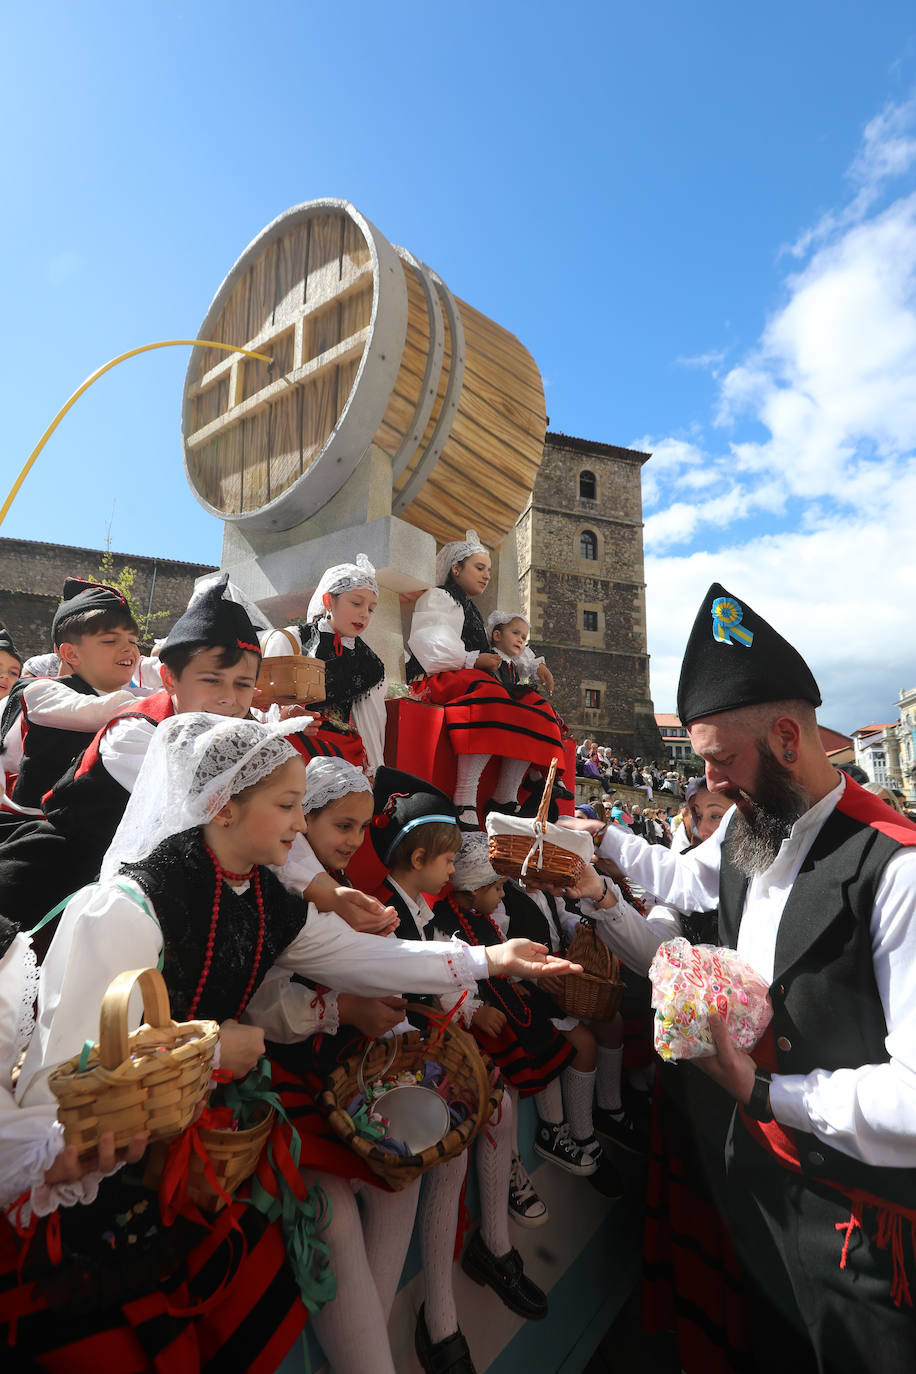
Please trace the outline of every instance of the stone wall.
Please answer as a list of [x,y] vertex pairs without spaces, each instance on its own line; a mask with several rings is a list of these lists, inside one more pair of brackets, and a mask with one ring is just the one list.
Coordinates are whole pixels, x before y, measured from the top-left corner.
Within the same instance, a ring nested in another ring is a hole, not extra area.
[[[18,648],[26,657],[50,650],[50,624],[67,575],[98,579],[103,550],[17,539],[0,538],[0,620],[9,630]],[[185,608],[196,578],[213,570],[214,566],[112,552],[115,576],[126,566],[133,568],[136,574],[133,586],[134,599],[145,613],[150,604],[153,615],[164,613],[152,626],[153,636],[162,637]]]
[[[538,652],[543,653],[556,681],[553,703],[578,740],[588,736],[622,754],[664,759],[665,755],[655,723],[649,684],[649,658],[646,645],[645,604],[641,501],[641,467],[649,456],[632,450],[548,432],[544,456],[530,504],[517,523],[516,533],[522,605],[532,624],[531,639]],[[594,480],[594,496],[580,495],[580,477],[587,472]],[[595,558],[583,556],[582,535],[593,541]],[[588,704],[597,692],[598,707]]]

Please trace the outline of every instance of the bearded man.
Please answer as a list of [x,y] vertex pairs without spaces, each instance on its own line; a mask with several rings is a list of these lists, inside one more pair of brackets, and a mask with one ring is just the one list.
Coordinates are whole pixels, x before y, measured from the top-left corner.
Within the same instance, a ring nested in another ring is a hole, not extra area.
[[[687,854],[674,854],[610,827],[599,851],[633,879],[682,911],[718,909],[718,943],[736,949],[769,983],[774,1019],[752,1055],[735,1050],[719,1017],[710,1017],[718,1054],[697,1062],[737,1100],[728,1149],[730,1220],[746,1278],[757,1366],[761,1371],[908,1374],[916,1370],[916,855],[916,827],[831,766],[821,743],[814,710],[822,700],[812,673],[796,650],[747,605],[715,583],[702,603],[685,652],[678,692],[678,713],[696,753],[705,760],[708,787],[732,804],[715,835]],[[621,901],[610,915],[607,940],[636,966],[677,928],[652,928]]]

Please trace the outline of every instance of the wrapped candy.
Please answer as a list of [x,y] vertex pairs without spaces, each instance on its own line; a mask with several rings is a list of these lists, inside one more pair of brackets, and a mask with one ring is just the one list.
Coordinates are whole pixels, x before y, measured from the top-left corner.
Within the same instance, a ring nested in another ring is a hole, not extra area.
[[659,946],[649,971],[653,987],[652,1005],[655,1009],[654,1036],[655,1049],[664,1060],[710,1057],[716,1053],[708,1023],[708,1009],[713,1008],[725,1019],[726,1027],[736,1048],[749,1052],[756,1045],[772,1016],[767,984],[735,950],[704,945],[693,946],[682,936]]

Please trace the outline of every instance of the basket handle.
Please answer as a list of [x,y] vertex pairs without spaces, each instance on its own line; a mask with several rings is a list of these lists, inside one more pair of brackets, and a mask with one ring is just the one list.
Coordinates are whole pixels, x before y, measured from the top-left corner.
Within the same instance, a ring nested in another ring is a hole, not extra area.
[[551,762],[545,782],[544,789],[536,818],[536,825],[543,828],[545,825],[558,765],[558,761],[555,756]]
[[104,1068],[113,1070],[127,1058],[129,1035],[127,1021],[130,996],[135,984],[139,985],[142,994],[144,1021],[152,1027],[165,1028],[173,1025],[167,988],[161,973],[154,968],[121,972],[110,984],[103,999],[100,1016],[99,1061]]

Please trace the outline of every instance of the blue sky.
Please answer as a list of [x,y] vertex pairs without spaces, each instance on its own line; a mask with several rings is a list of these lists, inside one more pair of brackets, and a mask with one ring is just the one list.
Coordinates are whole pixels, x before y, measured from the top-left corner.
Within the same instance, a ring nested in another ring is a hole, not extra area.
[[[823,686],[825,722],[844,728],[891,718],[897,689],[916,680],[911,618],[916,588],[916,199],[916,16],[910,4],[793,3],[624,6],[620,4],[309,5],[173,4],[149,6],[55,4],[7,9],[0,65],[4,182],[0,228],[6,270],[0,368],[4,418],[3,477],[6,488],[57,408],[90,371],[120,351],[157,338],[193,335],[225,271],[262,226],[287,206],[322,195],[342,195],[440,272],[454,291],[518,334],[541,365],[552,428],[656,452],[645,473],[648,610],[656,708],[672,708],[678,656],[705,586],[717,578],[785,629],[808,654]],[[119,550],[218,562],[222,528],[197,505],[182,475],[178,413],[187,352],[174,349],[119,366],[76,405],[40,458],[2,528],[2,534],[97,546],[107,534]]]

